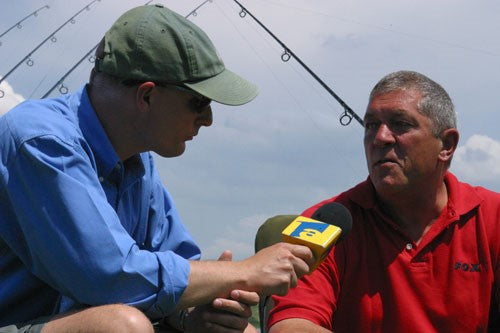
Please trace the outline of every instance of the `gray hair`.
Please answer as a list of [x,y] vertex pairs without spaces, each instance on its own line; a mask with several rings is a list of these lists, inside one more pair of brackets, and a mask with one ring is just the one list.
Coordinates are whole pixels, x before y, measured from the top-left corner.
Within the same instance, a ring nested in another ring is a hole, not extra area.
[[452,101],[448,94],[441,85],[422,74],[412,71],[398,71],[387,75],[380,80],[370,92],[369,102],[376,96],[399,90],[409,90],[413,89],[421,93],[422,97],[417,107],[419,111],[430,119],[433,125],[433,133],[436,137],[445,129],[457,127],[456,115]]

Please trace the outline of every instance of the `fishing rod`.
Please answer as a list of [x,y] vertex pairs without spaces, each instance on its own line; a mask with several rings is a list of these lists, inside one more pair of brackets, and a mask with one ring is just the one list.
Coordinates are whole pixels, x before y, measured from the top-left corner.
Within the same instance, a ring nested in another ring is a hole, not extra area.
[[243,19],[247,14],[258,24],[277,42],[283,47],[284,51],[281,57],[282,61],[285,62],[289,61],[292,56],[317,82],[330,93],[331,96],[335,98],[338,103],[344,108],[344,113],[340,117],[339,121],[344,127],[350,124],[353,118],[357,120],[361,126],[364,126],[362,118],[357,114],[317,75],[284,43],[277,37],[246,8],[237,0],[232,0],[237,3],[241,9],[239,16]]
[[[95,50],[99,44],[97,44],[88,52],[69,70],[58,80],[56,84],[49,89],[41,98],[47,98],[59,85],[58,91],[62,94],[67,94],[69,90],[64,84],[64,81],[88,56],[89,62],[93,63],[95,60],[95,56],[90,56]],[[189,16],[197,16],[197,10],[209,2],[213,2],[213,0],[206,0],[199,5],[193,10],[184,17],[189,19]],[[151,0],[144,5],[147,5],[153,1]]]
[[[64,23],[52,33],[29,53],[16,65],[6,74],[0,79],[0,84],[13,72],[25,61],[28,66],[33,66],[34,62],[31,58],[32,54],[35,52],[44,44],[49,40],[53,42],[57,41],[55,34],[60,31],[63,27],[69,23],[75,24],[75,19],[79,14],[85,10],[90,10],[90,6],[94,3],[102,0],[93,0],[74,15]],[[5,93],[4,91],[0,89],[0,98],[4,97]]]
[[[16,27],[19,29],[23,28],[22,27],[22,23],[30,17],[33,16],[35,17],[38,16],[38,12],[46,8],[47,9],[51,8],[47,5],[44,6],[36,10],[22,19],[16,23],[11,27],[1,34],[0,33],[0,38],[7,34],[10,31]],[[0,40],[0,42],[0,47],[2,44]]]
[[95,50],[98,46],[98,44],[97,44],[90,50],[65,74],[58,80],[56,84],[51,87],[42,97],[42,98],[46,98],[47,97],[59,86],[58,90],[62,94],[67,94],[69,90],[68,89],[64,84],[64,81],[69,74],[71,74],[88,56],[89,58],[88,59],[90,63],[94,63],[95,61],[95,55],[90,56]]
[[[97,48],[99,44],[98,42],[92,49],[91,49],[69,70],[58,80],[56,84],[51,87],[42,97],[42,98],[46,98],[47,97],[59,86],[58,90],[62,94],[67,94],[69,90],[64,84],[64,80],[87,58],[90,63],[94,63],[95,61],[95,56],[91,55]],[[147,5],[153,1],[154,0],[149,0],[149,1],[144,4]]]
[[214,1],[212,0],[205,0],[204,2],[199,5],[193,10],[188,14],[184,17],[187,18],[192,15],[193,16],[197,16],[197,10],[207,3],[209,2],[211,3]]

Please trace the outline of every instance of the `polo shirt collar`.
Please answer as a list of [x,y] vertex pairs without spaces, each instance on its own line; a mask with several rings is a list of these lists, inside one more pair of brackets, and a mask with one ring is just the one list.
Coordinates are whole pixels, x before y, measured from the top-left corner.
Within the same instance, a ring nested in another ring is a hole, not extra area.
[[[451,172],[447,172],[444,179],[448,192],[448,211],[450,215],[458,216],[465,215],[480,204],[482,200],[469,184],[461,183],[458,180]],[[369,177],[365,181],[357,185],[346,193],[353,202],[365,209],[373,209],[377,204],[375,188]]]
[[483,200],[476,192],[472,186],[468,184],[459,182],[455,175],[448,171],[445,176],[445,181],[448,191],[448,210],[456,212],[455,215],[459,216],[464,215],[468,213],[480,204]]
[[366,210],[371,209],[375,207],[377,202],[375,189],[369,177],[365,181],[357,185],[346,193],[351,200],[361,207]]

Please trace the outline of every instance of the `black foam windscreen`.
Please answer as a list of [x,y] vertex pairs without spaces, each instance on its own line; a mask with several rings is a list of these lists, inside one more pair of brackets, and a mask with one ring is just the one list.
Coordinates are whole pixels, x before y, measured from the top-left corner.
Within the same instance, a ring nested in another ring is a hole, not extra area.
[[336,226],[342,229],[342,231],[338,241],[341,241],[348,234],[352,227],[352,217],[348,209],[343,205],[339,203],[335,202],[331,202],[323,205],[314,212],[311,217],[316,220]]

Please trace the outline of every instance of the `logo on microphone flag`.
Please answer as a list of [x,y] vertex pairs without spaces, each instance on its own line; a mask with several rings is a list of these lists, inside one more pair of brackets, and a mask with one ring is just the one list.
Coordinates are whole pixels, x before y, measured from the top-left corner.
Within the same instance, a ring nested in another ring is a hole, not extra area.
[[304,245],[310,248],[315,255],[316,263],[314,269],[327,255],[331,247],[339,237],[342,231],[339,227],[318,221],[307,217],[299,216],[288,225],[282,232],[282,237],[283,241],[290,243]]

